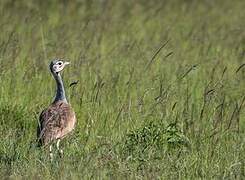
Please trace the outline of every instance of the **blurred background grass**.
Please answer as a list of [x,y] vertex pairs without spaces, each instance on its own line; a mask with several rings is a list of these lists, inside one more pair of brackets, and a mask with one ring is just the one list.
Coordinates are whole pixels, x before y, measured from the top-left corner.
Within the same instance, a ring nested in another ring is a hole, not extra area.
[[[133,1],[93,0],[68,1],[64,0],[44,1],[25,0],[21,1],[11,0],[1,0],[0,5],[0,123],[0,173],[2,178],[27,179],[77,179],[84,178],[157,179],[195,179],[199,178],[210,179],[244,179],[244,141],[245,115],[244,111],[245,91],[244,55],[245,49],[245,2],[241,0],[230,1],[226,0],[203,1],[183,0],[156,0],[152,1],[138,0]],[[57,158],[51,163],[48,158],[48,153],[35,147],[36,124],[39,114],[52,100],[55,90],[55,84],[48,70],[48,63],[55,57],[70,59],[71,65],[63,73],[68,98],[76,113],[78,122],[75,132],[62,143],[65,155],[63,159]],[[79,80],[77,85],[69,88],[69,83]]]

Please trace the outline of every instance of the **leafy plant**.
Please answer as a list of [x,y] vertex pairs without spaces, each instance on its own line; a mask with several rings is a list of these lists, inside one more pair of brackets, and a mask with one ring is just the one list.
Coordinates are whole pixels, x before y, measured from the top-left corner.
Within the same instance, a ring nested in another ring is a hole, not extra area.
[[152,122],[150,122],[150,123],[141,128],[132,131],[126,135],[124,145],[123,152],[125,156],[132,158],[135,160],[148,160],[152,158],[157,158],[161,157],[164,153],[169,153],[173,150],[177,148],[179,150],[183,149],[181,148],[189,147],[189,141],[187,137],[183,134],[177,126],[177,124],[175,123],[170,124],[166,127],[160,123]]

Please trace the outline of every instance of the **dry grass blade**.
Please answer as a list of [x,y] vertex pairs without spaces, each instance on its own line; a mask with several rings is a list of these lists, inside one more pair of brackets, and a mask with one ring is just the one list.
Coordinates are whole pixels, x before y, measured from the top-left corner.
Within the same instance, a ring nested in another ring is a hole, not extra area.
[[[146,71],[151,65],[156,57],[164,47],[168,44],[170,40],[167,40],[164,44],[160,46],[158,50],[155,52],[150,60],[147,64],[145,68]],[[171,55],[170,53],[169,55]]]
[[78,84],[79,80],[75,81],[71,83],[70,83],[69,87],[71,87]]
[[238,73],[244,66],[245,68],[245,63],[241,65],[237,68],[236,73]]
[[196,64],[194,65],[187,70],[181,77],[180,80],[184,79],[192,70],[196,70],[194,69],[199,65]]

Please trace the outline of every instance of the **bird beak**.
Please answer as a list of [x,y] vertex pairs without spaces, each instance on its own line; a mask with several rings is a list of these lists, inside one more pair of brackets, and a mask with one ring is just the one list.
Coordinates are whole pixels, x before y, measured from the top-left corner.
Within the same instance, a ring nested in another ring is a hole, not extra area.
[[64,65],[69,65],[71,63],[69,62],[64,62]]

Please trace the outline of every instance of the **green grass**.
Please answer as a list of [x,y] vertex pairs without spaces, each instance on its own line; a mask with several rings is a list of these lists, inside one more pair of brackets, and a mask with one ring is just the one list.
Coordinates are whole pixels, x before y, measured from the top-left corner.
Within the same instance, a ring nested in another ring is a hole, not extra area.
[[[35,1],[29,0],[21,1],[1,0],[0,5],[0,135],[0,177],[15,179],[185,179],[245,179],[245,110],[245,69],[243,65],[245,61],[245,33],[244,18],[245,1],[241,0],[228,1],[230,0],[199,1],[183,0],[128,1],[120,0],[76,1],[72,3],[67,1]],[[52,100],[55,90],[55,84],[48,70],[48,63],[55,57],[69,59],[72,63],[63,73],[68,98],[76,113],[78,122],[75,132],[61,143],[64,150],[64,158],[55,157],[53,162],[49,161],[48,151],[38,148],[35,143],[37,120],[40,113]],[[69,88],[69,83],[79,80],[77,85]]]

